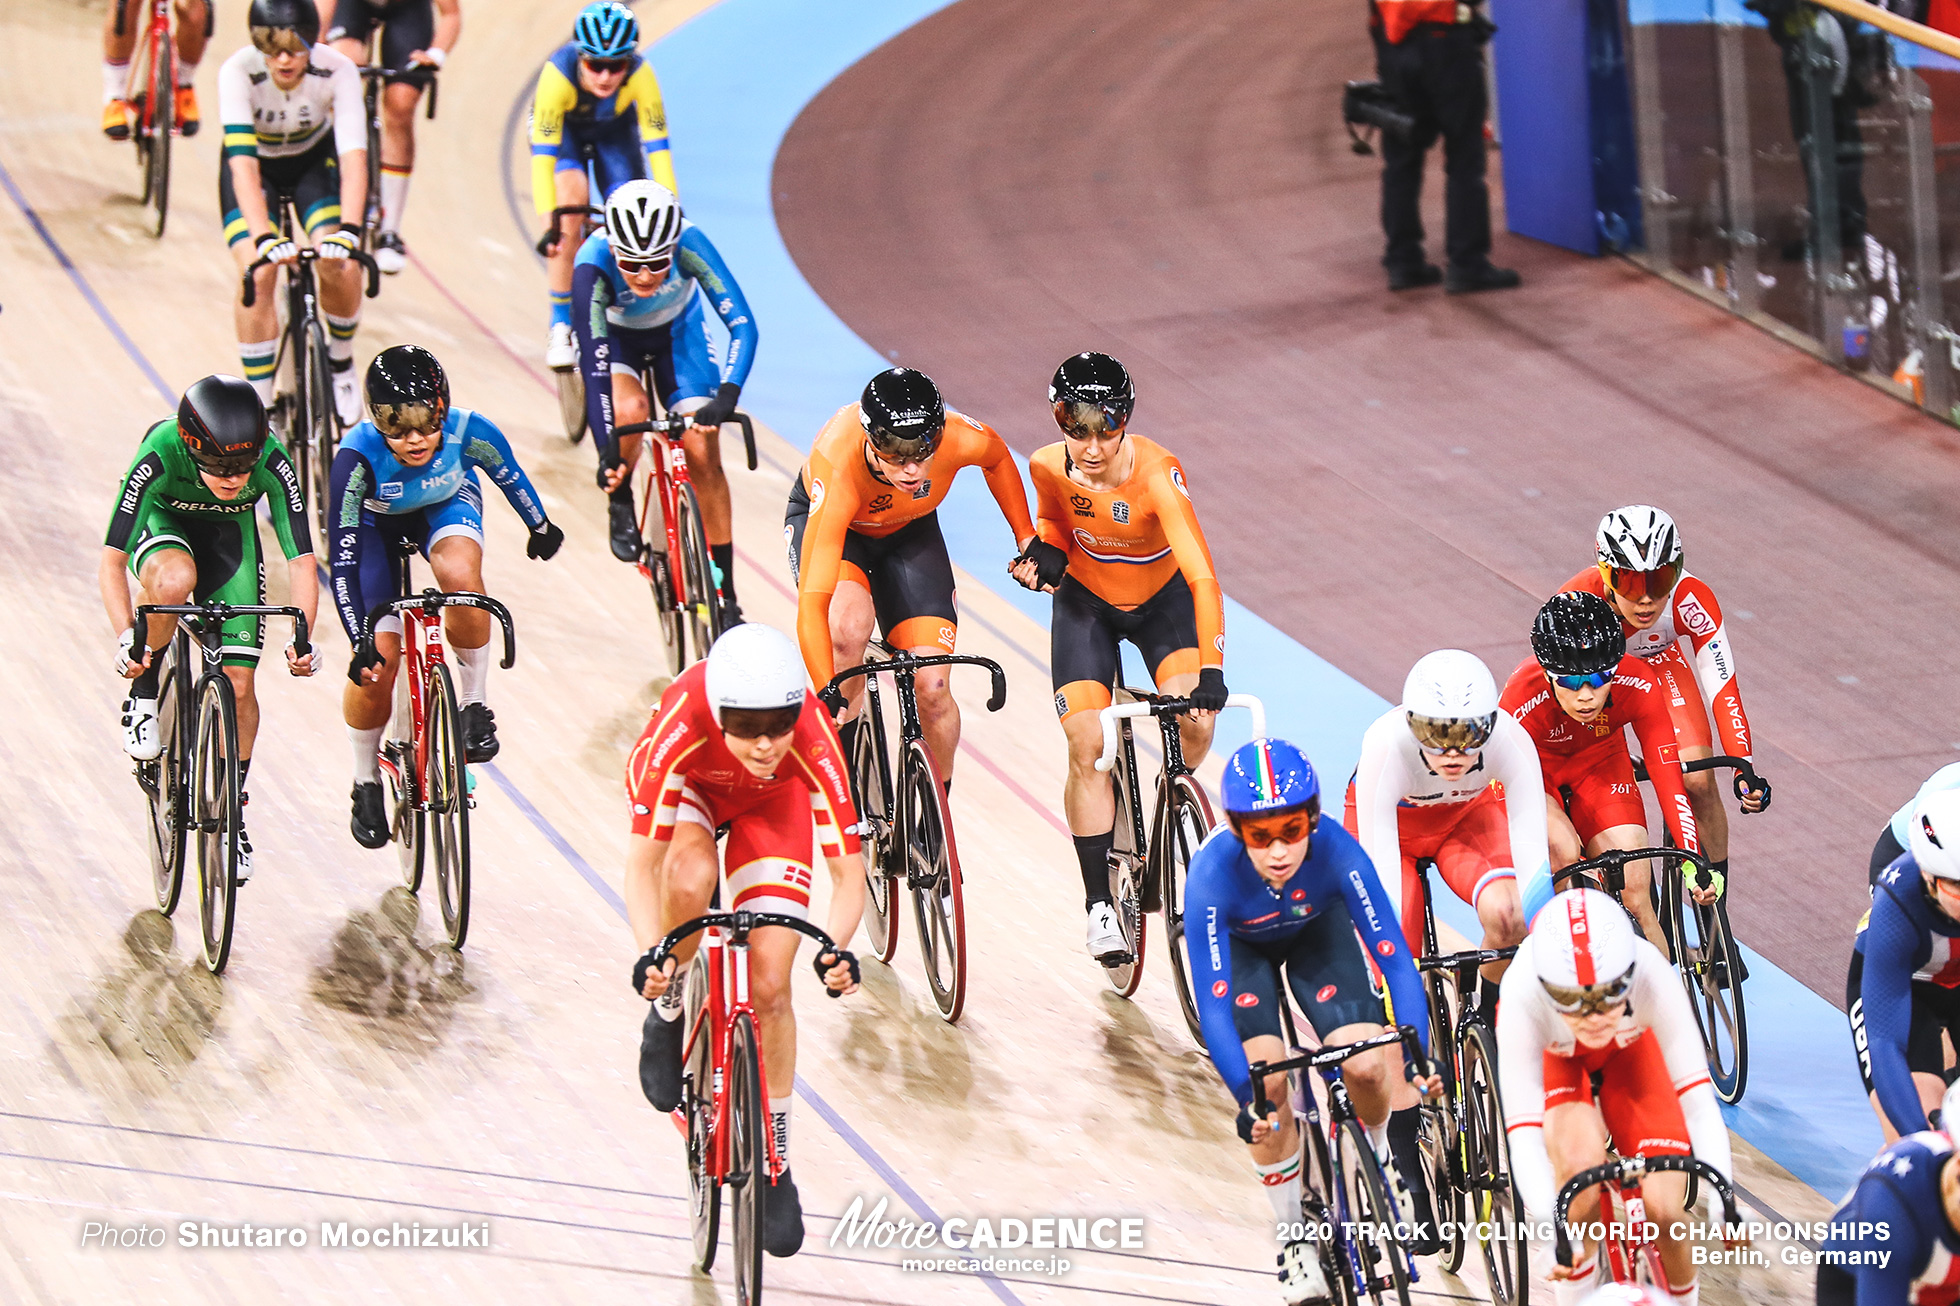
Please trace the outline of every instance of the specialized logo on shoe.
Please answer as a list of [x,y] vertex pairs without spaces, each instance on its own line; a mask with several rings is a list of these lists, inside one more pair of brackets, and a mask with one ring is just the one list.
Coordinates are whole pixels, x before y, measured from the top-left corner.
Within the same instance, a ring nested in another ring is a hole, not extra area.
[[1249,992],[1238,995],[1235,1001],[1236,1005],[1242,1008],[1251,1008],[1259,1005],[1260,999],[1256,994]]
[[1226,980],[1220,979],[1215,981],[1212,987],[1213,997],[1222,998],[1226,997],[1229,992],[1229,985]]
[[1327,984],[1317,991],[1316,1001],[1323,1003],[1331,1001],[1337,995],[1337,986],[1333,984]]

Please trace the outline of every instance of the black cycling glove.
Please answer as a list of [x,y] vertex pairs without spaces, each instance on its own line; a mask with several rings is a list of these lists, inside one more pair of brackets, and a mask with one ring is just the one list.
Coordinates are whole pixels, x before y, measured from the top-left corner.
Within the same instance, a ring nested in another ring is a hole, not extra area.
[[[1746,801],[1752,792],[1745,776],[1738,771],[1733,777],[1734,790],[1739,801]],[[1768,781],[1757,775],[1756,779],[1759,785],[1762,805],[1759,811],[1767,810],[1770,804],[1771,788]]]
[[1264,1118],[1255,1115],[1251,1104],[1242,1104],[1239,1109],[1236,1120],[1236,1130],[1244,1143],[1250,1144],[1254,1141],[1252,1135],[1254,1125],[1258,1120]]
[[648,976],[655,967],[655,959],[658,946],[647,950],[636,962],[632,971],[632,989],[635,994],[643,996]]
[[1229,693],[1221,667],[1205,667],[1200,670],[1198,684],[1188,696],[1194,708],[1206,711],[1218,711],[1225,708]]
[[741,389],[740,385],[730,382],[723,382],[714,398],[690,415],[690,423],[695,426],[712,429],[730,421],[736,408]]
[[1067,555],[1064,550],[1043,539],[1037,537],[1031,540],[1025,552],[1015,559],[1013,565],[1025,560],[1035,561],[1037,568],[1036,584],[1031,589],[1044,590],[1061,582],[1067,571]]
[[861,966],[854,954],[844,948],[832,952],[820,952],[813,960],[814,968],[820,980],[825,982],[825,990],[828,996],[835,998],[843,996],[841,991],[829,988],[827,981],[828,973],[841,961],[848,965],[851,982],[856,984],[861,982]]
[[385,660],[375,647],[371,640],[364,640],[356,646],[350,664],[348,676],[351,682],[357,685],[363,685],[362,673],[365,669],[381,665]]
[[527,544],[527,554],[530,558],[538,560],[548,560],[557,552],[564,540],[564,533],[560,527],[547,520],[543,526],[531,532]]

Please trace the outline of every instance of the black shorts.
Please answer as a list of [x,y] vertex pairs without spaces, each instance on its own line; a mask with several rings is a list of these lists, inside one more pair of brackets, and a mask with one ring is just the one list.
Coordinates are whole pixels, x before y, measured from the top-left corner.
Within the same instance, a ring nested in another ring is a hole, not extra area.
[[1888,822],[1881,830],[1873,848],[1868,869],[1868,883],[1875,887],[1878,876],[1898,857],[1906,851],[1898,842]]
[[[321,227],[342,222],[337,152],[331,129],[304,154],[276,158],[258,157],[262,189],[273,231],[279,229],[282,197],[289,197],[300,215],[302,227],[310,236]],[[220,208],[228,246],[251,236],[239,207],[228,159],[221,159],[219,176]]]
[[1137,648],[1158,687],[1170,676],[1199,670],[1198,640],[1193,596],[1182,574],[1176,572],[1158,592],[1129,612],[1102,600],[1072,576],[1066,577],[1055,593],[1051,619],[1051,668],[1058,717],[1109,706],[1120,667],[1119,642],[1126,640]]
[[[864,582],[872,596],[877,622],[887,641],[899,648],[938,648],[950,654],[956,643],[957,603],[953,570],[935,510],[882,538],[847,531],[843,551],[843,576]],[[792,486],[786,510],[784,531],[793,583],[800,583],[802,545],[810,508],[807,489],[800,475]]]
[[[1960,990],[1916,979],[1911,985],[1911,1009],[1906,1054],[1909,1071],[1947,1078],[1942,1037],[1945,1032],[1960,1049]],[[1861,1076],[1867,1095],[1875,1092],[1864,1027],[1861,985],[1865,956],[1854,949],[1847,975],[1847,1011]]]
[[336,0],[331,21],[325,25],[324,43],[347,39],[367,43],[376,24],[382,25],[380,65],[398,70],[398,75],[385,79],[388,84],[406,83],[422,87],[428,85],[437,70],[426,66],[409,67],[409,55],[429,47],[434,37],[434,14],[432,0],[399,0],[378,4],[370,0]]
[[1288,940],[1256,943],[1232,935],[1230,940],[1235,1028],[1242,1042],[1261,1035],[1284,1038],[1279,1011],[1278,976],[1283,965],[1294,1003],[1318,1037],[1323,1038],[1333,1030],[1355,1023],[1386,1024],[1386,1012],[1345,905],[1337,903],[1309,922]]

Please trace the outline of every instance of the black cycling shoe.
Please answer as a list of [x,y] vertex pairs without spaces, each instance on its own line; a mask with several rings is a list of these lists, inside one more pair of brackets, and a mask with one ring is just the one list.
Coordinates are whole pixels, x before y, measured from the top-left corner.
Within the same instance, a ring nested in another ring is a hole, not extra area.
[[723,596],[720,600],[724,628],[728,628],[745,623],[746,619],[739,604],[734,599]]
[[1487,262],[1477,266],[1466,268],[1450,267],[1446,277],[1445,292],[1453,295],[1519,287],[1522,278],[1517,271],[1497,267]]
[[663,1112],[674,1110],[680,1105],[682,1094],[683,1019],[663,1020],[650,1004],[644,1025],[639,1067],[640,1080],[643,1092],[652,1105]]
[[642,539],[638,529],[634,506],[629,496],[609,500],[609,540],[611,549],[617,559],[623,562],[638,562],[642,551]]
[[391,832],[381,784],[377,782],[357,782],[352,789],[352,816],[350,824],[353,836],[365,849],[378,849],[390,842]]
[[1434,285],[1443,280],[1443,269],[1432,263],[1425,262],[1412,266],[1400,266],[1389,269],[1387,276],[1389,291],[1397,292]]
[[498,753],[500,746],[497,737],[493,711],[481,703],[468,703],[461,707],[461,727],[465,742],[466,760],[471,763],[483,763],[492,760]]
[[804,1227],[798,1192],[786,1167],[775,1181],[763,1190],[763,1247],[770,1255],[781,1258],[794,1255],[804,1240]]

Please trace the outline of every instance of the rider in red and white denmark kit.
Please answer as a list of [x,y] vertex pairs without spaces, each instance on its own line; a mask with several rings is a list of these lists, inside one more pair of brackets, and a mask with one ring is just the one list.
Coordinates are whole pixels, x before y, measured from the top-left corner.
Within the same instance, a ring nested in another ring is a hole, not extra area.
[[[1559,1188],[1574,1174],[1605,1162],[1608,1137],[1619,1156],[1693,1155],[1731,1178],[1730,1142],[1712,1086],[1694,1014],[1673,967],[1657,948],[1637,936],[1622,908],[1607,894],[1583,888],[1560,894],[1539,914],[1501,984],[1497,1029],[1501,1096],[1517,1190],[1532,1223],[1551,1220]],[[1642,1189],[1649,1221],[1659,1225],[1658,1245],[1671,1292],[1682,1306],[1697,1306],[1700,1290],[1689,1241],[1672,1237],[1671,1228],[1685,1219],[1686,1175],[1666,1171],[1645,1177]],[[1553,1269],[1555,1303],[1569,1306],[1593,1286],[1594,1268],[1590,1242],[1571,1270]],[[1578,1224],[1601,1219],[1597,1186],[1574,1200],[1567,1219]],[[1594,1103],[1591,1074],[1601,1075],[1598,1102]]]
[[[1633,726],[1668,829],[1678,848],[1700,855],[1697,826],[1686,792],[1664,687],[1643,661],[1626,655],[1620,620],[1599,595],[1566,591],[1553,596],[1540,610],[1532,629],[1533,654],[1512,675],[1501,697],[1501,706],[1518,720],[1537,747],[1546,795],[1550,861],[1554,869],[1609,849],[1649,847],[1644,801],[1635,781],[1623,727]],[[1649,895],[1652,871],[1645,861],[1626,865],[1624,900],[1652,942],[1665,943]],[[1522,885],[1524,916],[1529,923],[1552,894],[1549,876]]]
[[[1546,814],[1537,796],[1543,786],[1537,749],[1523,728],[1500,708],[1496,685],[1486,665],[1472,653],[1450,649],[1429,653],[1414,665],[1405,683],[1402,703],[1378,719],[1364,734],[1359,765],[1348,789],[1344,826],[1361,842],[1398,913],[1412,953],[1422,953],[1422,880],[1415,867],[1418,859],[1431,859],[1453,892],[1476,909],[1485,932],[1481,947],[1504,948],[1521,942],[1526,931],[1517,886],[1518,866],[1529,876],[1548,877]],[[1485,969],[1490,980],[1502,976],[1503,962]]]
[[[1710,708],[1723,755],[1751,759],[1752,736],[1740,694],[1734,650],[1720,609],[1710,585],[1687,571],[1677,527],[1669,514],[1647,505],[1633,505],[1605,514],[1596,533],[1597,565],[1577,575],[1564,588],[1602,595],[1623,620],[1629,654],[1642,659],[1666,688],[1681,762],[1713,757]],[[1687,773],[1686,784],[1708,864],[1718,883],[1727,882],[1728,822],[1715,771]],[[1751,792],[1739,774],[1733,782],[1744,813],[1762,811],[1769,803],[1768,788]]]

